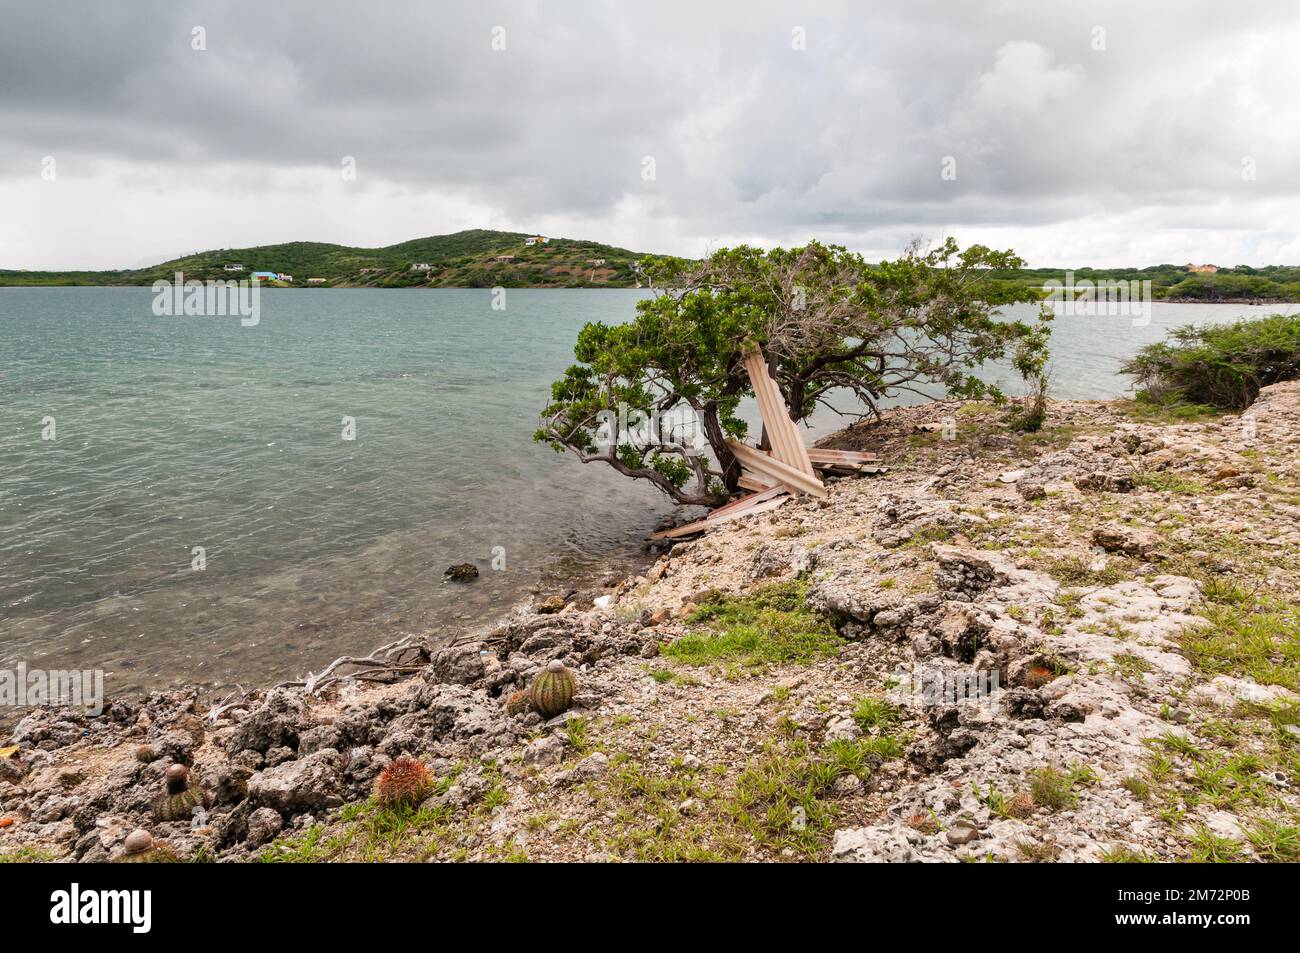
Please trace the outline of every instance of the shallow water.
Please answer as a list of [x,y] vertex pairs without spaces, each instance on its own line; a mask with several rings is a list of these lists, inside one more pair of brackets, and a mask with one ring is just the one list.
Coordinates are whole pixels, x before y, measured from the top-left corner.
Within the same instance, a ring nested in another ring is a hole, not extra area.
[[[294,677],[345,652],[361,651],[410,631],[458,632],[495,616],[536,587],[557,588],[565,575],[596,571],[608,559],[632,560],[648,528],[671,507],[653,490],[530,441],[550,384],[572,360],[572,341],[584,321],[627,319],[642,291],[510,290],[505,311],[493,310],[488,290],[265,290],[261,297],[261,322],[247,329],[232,317],[157,318],[150,289],[0,289],[0,667],[24,659],[30,667],[106,669],[110,691],[188,684],[211,686]],[[1106,398],[1125,390],[1117,362],[1173,325],[1269,311],[1241,306],[1156,305],[1150,326],[1134,327],[1128,318],[1059,318],[1054,338],[1056,397]],[[477,564],[482,576],[470,586],[442,582],[443,569],[463,560]],[[843,419],[827,413],[814,421],[814,434],[842,426]],[[344,416],[356,420],[356,440],[342,440]],[[45,417],[54,417],[55,440],[41,439]],[[206,568],[193,569],[195,546],[205,548]]]

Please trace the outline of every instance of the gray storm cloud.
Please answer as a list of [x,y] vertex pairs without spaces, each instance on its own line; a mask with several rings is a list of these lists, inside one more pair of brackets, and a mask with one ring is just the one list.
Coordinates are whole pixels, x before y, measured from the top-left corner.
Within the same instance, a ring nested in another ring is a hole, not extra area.
[[[888,255],[913,236],[954,235],[1016,247],[1036,264],[1300,261],[1299,74],[1300,10],[1281,0],[1228,12],[1211,3],[576,3],[77,2],[57,3],[0,2],[0,161],[0,267],[120,267],[199,248],[303,239],[376,245],[463,227],[539,228],[646,249],[693,254],[728,241],[787,242],[822,237]],[[357,161],[354,182],[338,175],[345,155]],[[44,157],[57,161],[57,178],[41,178]]]

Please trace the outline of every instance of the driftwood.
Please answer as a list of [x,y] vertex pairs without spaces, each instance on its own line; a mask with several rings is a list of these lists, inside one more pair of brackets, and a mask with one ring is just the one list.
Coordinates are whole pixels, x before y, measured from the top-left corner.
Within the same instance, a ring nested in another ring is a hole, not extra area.
[[[412,661],[402,659],[403,654],[413,649],[427,657],[427,648],[413,636],[408,636],[381,647],[365,657],[343,656],[333,661],[318,673],[310,673],[305,680],[282,682],[275,687],[302,687],[307,694],[313,694],[337,682],[352,679],[371,681],[383,681],[382,674],[392,675],[419,671],[425,666],[423,661],[417,664]],[[338,674],[333,674],[344,666],[357,666],[360,671]]]
[[249,693],[243,689],[241,685],[236,684],[236,690],[226,695],[222,700],[211,707],[206,716],[210,723],[215,724],[224,713],[240,704],[248,698]]

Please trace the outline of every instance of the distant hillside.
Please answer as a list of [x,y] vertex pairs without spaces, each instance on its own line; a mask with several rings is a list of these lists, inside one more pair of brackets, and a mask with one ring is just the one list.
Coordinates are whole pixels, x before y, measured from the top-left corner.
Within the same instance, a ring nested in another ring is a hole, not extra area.
[[[476,229],[412,240],[381,248],[358,248],[325,243],[297,242],[237,249],[217,249],[135,270],[74,272],[0,271],[0,286],[57,286],[61,285],[146,286],[182,271],[187,279],[246,278],[257,270],[293,276],[292,287],[561,287],[637,287],[638,274],[634,266],[646,254],[589,241],[555,238],[528,246],[529,234]],[[1164,264],[1145,268],[1073,268],[1075,281],[1151,280],[1155,300],[1222,302],[1300,302],[1300,266],[1225,267]],[[1010,286],[1041,291],[1046,280],[1063,281],[1067,268],[1038,268],[996,272],[991,277]],[[242,264],[243,271],[225,272],[225,264]],[[412,265],[427,265],[429,270],[412,270]]]
[[[380,248],[361,248],[314,242],[299,242],[235,249],[216,249],[135,270],[75,272],[0,271],[0,286],[49,286],[72,285],[125,286],[149,285],[159,279],[172,279],[178,270],[191,280],[248,278],[253,272],[273,272],[293,277],[292,287],[636,287],[637,276],[633,266],[644,254],[595,242],[557,238],[528,245],[529,234],[486,230],[470,230],[418,239]],[[227,264],[243,265],[242,271],[225,271]],[[428,270],[413,270],[412,265],[430,265]],[[315,277],[325,281],[308,285]]]
[[[1145,268],[1123,268],[1101,269],[1082,267],[1072,269],[1075,283],[1090,281],[1096,284],[1118,281],[1151,281],[1152,299],[1187,302],[1300,302],[1300,266],[1272,266],[1254,267],[1246,265],[1227,267],[1164,264]],[[992,278],[1010,285],[1040,290],[1048,280],[1064,281],[1066,268],[1038,268],[994,272]]]

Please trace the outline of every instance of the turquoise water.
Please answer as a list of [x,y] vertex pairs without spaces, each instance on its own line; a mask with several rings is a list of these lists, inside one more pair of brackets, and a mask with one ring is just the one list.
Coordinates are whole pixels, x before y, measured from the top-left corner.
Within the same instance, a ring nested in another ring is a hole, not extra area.
[[[550,383],[572,360],[572,341],[584,321],[628,318],[641,291],[510,290],[501,312],[486,290],[263,290],[259,325],[244,328],[237,317],[156,317],[149,289],[0,289],[0,666],[24,658],[30,667],[106,669],[110,691],[189,684],[211,687],[297,676],[339,655],[427,629],[452,635],[498,614],[539,585],[548,592],[608,559],[629,561],[667,502],[653,490],[530,441]],[[1157,304],[1151,326],[1135,329],[1128,319],[1059,319],[1055,339],[1057,396],[1114,397],[1127,385],[1115,373],[1116,362],[1175,323],[1231,318],[1252,308]],[[447,565],[476,562],[482,576],[467,587],[441,581]],[[815,420],[814,432],[833,430],[842,420],[830,414]],[[342,440],[343,417],[356,418],[356,440]],[[205,547],[207,568],[193,569],[194,547]],[[41,439],[46,417],[54,418],[55,440]],[[504,554],[505,570],[492,569],[493,553]]]

